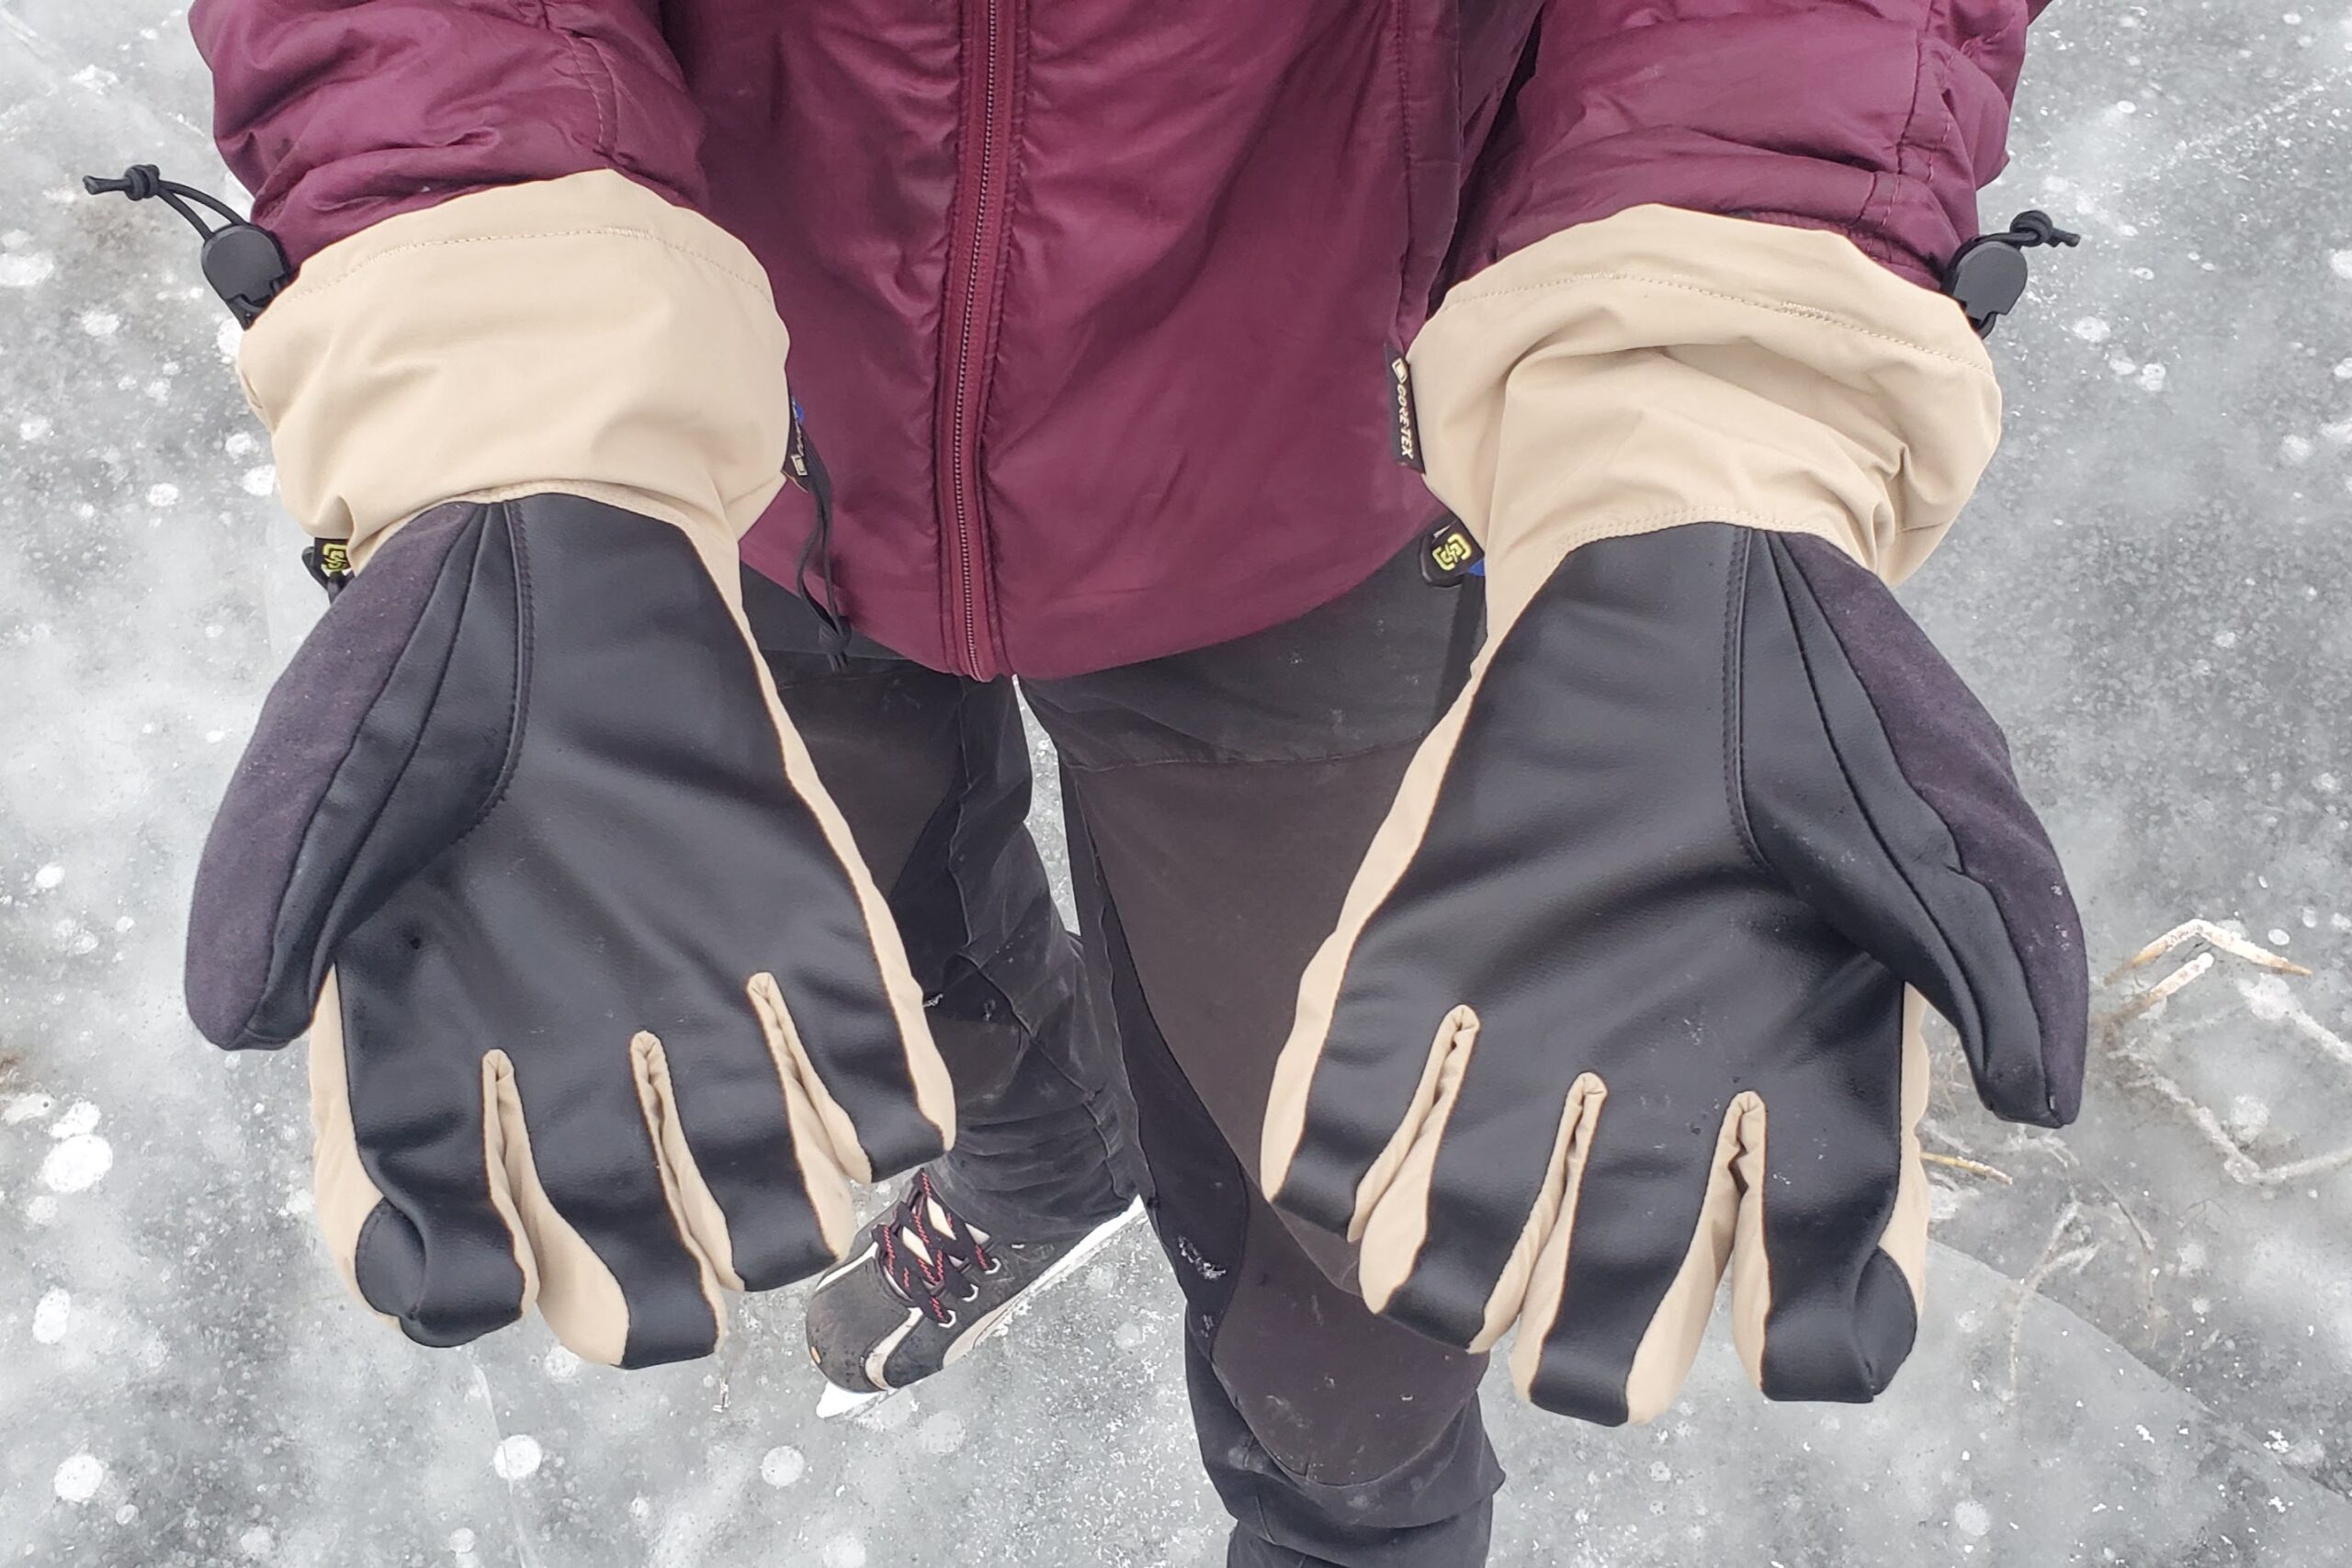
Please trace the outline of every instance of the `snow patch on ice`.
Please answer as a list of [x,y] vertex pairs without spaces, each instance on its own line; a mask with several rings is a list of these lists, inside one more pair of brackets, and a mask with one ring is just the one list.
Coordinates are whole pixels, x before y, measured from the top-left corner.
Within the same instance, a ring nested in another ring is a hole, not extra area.
[[1963,1535],[1973,1539],[1982,1539],[1989,1532],[1991,1526],[1989,1511],[1980,1503],[1973,1499],[1963,1499],[1954,1506],[1952,1516],[1953,1526]]
[[918,1445],[926,1454],[944,1455],[954,1452],[964,1444],[967,1428],[962,1418],[954,1413],[943,1411],[933,1415],[922,1423],[915,1433]]
[[2329,266],[2336,276],[2352,281],[2352,249],[2334,251],[2329,257]]
[[113,1154],[107,1141],[92,1134],[81,1134],[61,1140],[42,1162],[40,1179],[54,1192],[75,1193],[88,1190],[105,1178],[112,1167]]
[[542,1359],[542,1369],[550,1379],[559,1382],[567,1382],[577,1377],[582,1366],[582,1358],[564,1347],[559,1345],[550,1348]]
[[55,1102],[52,1097],[43,1093],[35,1092],[14,1095],[0,1102],[0,1124],[14,1124],[48,1116],[54,1108]]
[[175,506],[181,496],[177,486],[168,483],[159,483],[150,487],[146,494],[146,503],[151,507],[160,509]]
[[2087,343],[2097,344],[2106,342],[2111,334],[2111,326],[2104,319],[2095,316],[2086,316],[2076,320],[2073,324],[2071,330],[2077,338]]
[[238,1548],[241,1555],[253,1560],[266,1560],[273,1554],[275,1548],[274,1533],[266,1527],[256,1525],[243,1532],[239,1538]]
[[241,487],[249,496],[265,497],[273,493],[277,486],[275,465],[262,465],[247,470],[241,478]]
[[120,315],[115,312],[93,309],[83,312],[77,320],[84,333],[96,338],[111,337],[119,332],[122,323]]
[[63,1140],[95,1132],[101,1116],[100,1109],[94,1103],[85,1100],[73,1102],[50,1126],[49,1133],[53,1139]]
[[760,1461],[760,1473],[763,1481],[772,1487],[782,1488],[792,1484],[800,1479],[806,1469],[806,1459],[800,1450],[788,1445],[781,1445],[768,1450]]
[[526,1434],[518,1433],[504,1438],[496,1446],[492,1458],[492,1469],[501,1479],[515,1483],[527,1478],[540,1467],[544,1452],[536,1438]]
[[66,874],[63,866],[51,863],[40,867],[35,874],[32,883],[36,888],[44,891],[53,889],[62,884]]
[[32,1314],[31,1330],[34,1339],[40,1344],[55,1344],[63,1339],[71,1325],[72,1303],[70,1293],[62,1289],[52,1289],[42,1294]]
[[27,443],[46,439],[53,429],[52,422],[45,416],[30,416],[20,421],[17,428],[19,438]]
[[24,288],[35,287],[52,276],[56,269],[55,259],[44,253],[0,254],[0,287]]
[[54,1473],[53,1485],[56,1496],[68,1503],[77,1505],[87,1502],[95,1495],[105,1478],[106,1469],[102,1462],[85,1450],[73,1455],[61,1463]]
[[821,1551],[820,1559],[824,1568],[865,1568],[868,1559],[867,1550],[856,1536],[843,1535],[828,1541]]

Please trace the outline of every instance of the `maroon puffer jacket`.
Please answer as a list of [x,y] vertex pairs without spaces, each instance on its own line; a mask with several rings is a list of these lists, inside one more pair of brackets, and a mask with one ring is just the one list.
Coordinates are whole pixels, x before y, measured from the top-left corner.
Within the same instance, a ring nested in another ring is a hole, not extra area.
[[[1389,361],[1451,282],[1562,228],[1648,201],[1834,230],[1922,283],[1975,228],[1974,191],[1998,171],[2031,0],[196,0],[191,26],[218,79],[217,133],[226,157],[297,259],[384,217],[480,187],[612,167],[718,220],[763,258],[794,340],[791,379],[838,487],[836,544],[844,606],[862,630],[923,662],[973,675],[1077,673],[1241,635],[1303,612],[1360,581],[1435,512],[1416,474],[1395,461]],[[809,524],[805,496],[789,490],[743,544],[749,560],[786,581]]]

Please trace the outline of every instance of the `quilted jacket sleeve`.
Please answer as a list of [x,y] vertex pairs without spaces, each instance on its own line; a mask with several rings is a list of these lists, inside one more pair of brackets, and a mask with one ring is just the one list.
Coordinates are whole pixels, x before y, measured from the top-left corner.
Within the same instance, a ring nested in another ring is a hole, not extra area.
[[1975,192],[1999,172],[2028,24],[2047,0],[1545,0],[1513,108],[1474,205],[1483,209],[1466,273],[1571,227],[1646,203],[1835,231],[1901,275],[1933,287],[1953,250],[1978,231]]
[[612,169],[683,206],[699,207],[698,120],[658,26],[659,0],[195,0],[189,26],[215,77],[215,136],[228,164],[255,196],[255,220],[277,233],[296,263],[389,217],[479,189]]

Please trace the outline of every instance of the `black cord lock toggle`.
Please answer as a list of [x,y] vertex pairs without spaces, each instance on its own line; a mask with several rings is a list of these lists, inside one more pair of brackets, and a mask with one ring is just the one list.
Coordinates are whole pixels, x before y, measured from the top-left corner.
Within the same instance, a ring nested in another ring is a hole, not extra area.
[[2002,317],[2013,310],[2026,291],[2030,270],[2023,251],[2039,246],[2077,246],[2082,236],[2059,228],[2047,214],[2036,209],[2018,212],[2007,231],[1973,238],[1957,251],[1945,273],[1944,290],[1961,305],[1979,337],[1989,337]]
[[[83,186],[90,195],[121,193],[133,202],[160,197],[204,237],[199,264],[208,281],[243,327],[249,327],[290,279],[293,271],[276,238],[207,193],[162,178],[156,165],[138,164],[128,167],[119,178],[85,176]],[[187,203],[198,203],[221,220],[218,226],[209,225]]]

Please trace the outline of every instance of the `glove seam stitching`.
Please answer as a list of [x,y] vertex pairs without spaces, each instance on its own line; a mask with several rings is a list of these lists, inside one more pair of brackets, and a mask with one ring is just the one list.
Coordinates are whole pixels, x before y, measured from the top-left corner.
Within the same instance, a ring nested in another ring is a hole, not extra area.
[[1744,645],[1746,582],[1752,569],[1753,536],[1742,536],[1736,569],[1727,574],[1724,621],[1724,698],[1725,714],[1724,777],[1727,807],[1734,829],[1750,863],[1770,880],[1783,881],[1765,858],[1754,836],[1745,799],[1744,690],[1737,654]]
[[517,232],[461,235],[407,241],[356,259],[337,273],[288,293],[288,299],[297,304],[318,299],[358,278],[365,271],[396,256],[459,246],[534,243],[551,240],[598,238],[637,241],[657,246],[682,258],[697,263],[753,292],[762,292],[760,284],[716,256],[646,229],[607,224]]
[[509,502],[491,502],[510,541],[515,574],[516,617],[515,648],[517,669],[507,717],[507,742],[500,773],[472,821],[434,860],[439,859],[466,843],[485,823],[504,799],[518,768],[522,735],[526,716],[534,644],[528,561],[517,518]]
[[1821,307],[1765,299],[1658,275],[1619,271],[1581,271],[1535,283],[1499,287],[1476,292],[1455,292],[1447,302],[1469,305],[1501,301],[1511,297],[1548,293],[1584,284],[1627,284],[1668,289],[1838,328],[1854,334],[1925,354],[1989,380],[1997,379],[1989,367],[1911,337],[1880,329]]

